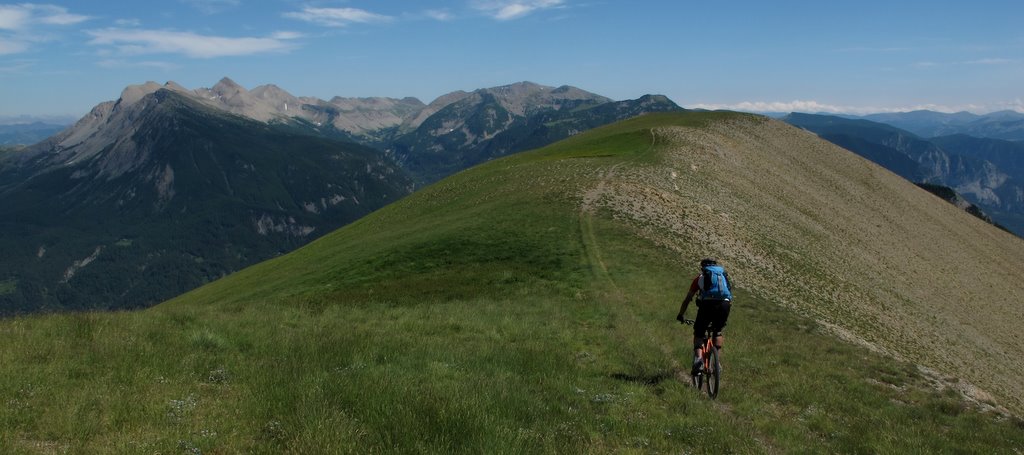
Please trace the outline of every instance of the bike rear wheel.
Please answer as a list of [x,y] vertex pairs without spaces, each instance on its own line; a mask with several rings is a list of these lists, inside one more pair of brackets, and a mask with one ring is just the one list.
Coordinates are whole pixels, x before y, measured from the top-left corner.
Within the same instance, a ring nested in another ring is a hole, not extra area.
[[705,364],[705,369],[701,375],[702,379],[697,380],[705,383],[707,394],[713,399],[717,397],[719,390],[721,375],[721,367],[719,362],[718,349],[712,345],[712,349],[706,353],[708,360]]

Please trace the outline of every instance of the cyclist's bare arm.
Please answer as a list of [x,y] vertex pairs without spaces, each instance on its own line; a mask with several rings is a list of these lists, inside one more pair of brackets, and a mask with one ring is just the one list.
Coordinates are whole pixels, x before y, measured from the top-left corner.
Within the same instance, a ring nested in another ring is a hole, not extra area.
[[683,319],[683,318],[691,300],[692,300],[694,296],[694,292],[688,292],[681,305],[679,312],[677,316],[677,320]]

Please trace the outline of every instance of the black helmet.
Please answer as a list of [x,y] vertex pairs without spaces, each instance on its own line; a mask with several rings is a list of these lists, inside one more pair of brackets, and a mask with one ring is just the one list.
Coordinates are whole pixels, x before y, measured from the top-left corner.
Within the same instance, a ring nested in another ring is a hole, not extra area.
[[700,261],[700,267],[702,268],[711,265],[717,265],[717,263],[716,259],[712,258],[705,258]]

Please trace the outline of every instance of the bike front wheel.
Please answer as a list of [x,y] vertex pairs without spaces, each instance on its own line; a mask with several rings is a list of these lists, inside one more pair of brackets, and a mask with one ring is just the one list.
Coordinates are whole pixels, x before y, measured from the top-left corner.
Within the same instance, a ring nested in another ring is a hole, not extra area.
[[721,366],[719,361],[718,348],[714,347],[707,353],[708,358],[705,364],[705,368],[701,376],[706,388],[707,393],[713,400],[718,396],[721,374]]

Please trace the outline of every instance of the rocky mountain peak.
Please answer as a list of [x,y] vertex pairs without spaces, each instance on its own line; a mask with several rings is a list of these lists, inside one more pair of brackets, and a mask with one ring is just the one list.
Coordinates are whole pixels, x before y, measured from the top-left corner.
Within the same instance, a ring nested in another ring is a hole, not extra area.
[[673,103],[667,96],[663,95],[649,95],[651,94],[640,97],[638,100],[642,105],[658,104],[669,103]]
[[492,96],[508,111],[518,116],[525,116],[532,109],[560,109],[565,102],[592,101],[600,103],[609,102],[613,100],[570,86],[564,86],[556,88],[542,85],[527,81],[507,85],[477,90],[473,94],[477,96]]
[[253,96],[266,99],[273,98],[289,98],[296,99],[293,95],[277,86],[273,84],[265,84],[257,87],[250,91]]
[[134,104],[140,100],[145,96],[164,87],[155,82],[149,81],[143,84],[127,86],[122,92],[119,99],[120,108],[125,108]]
[[[138,307],[148,305],[298,245],[405,195],[411,184],[405,173],[378,151],[349,142],[293,133],[291,129],[271,127],[217,108],[218,102],[153,83],[127,88],[120,103],[104,102],[67,132],[58,135],[0,167],[0,185],[6,201],[0,205],[0,219],[21,222],[30,233],[12,243],[9,236],[1,239],[0,278],[18,274],[24,293],[0,295],[0,316],[21,309]],[[22,243],[49,250],[46,256],[34,252],[16,257],[11,246]],[[118,279],[147,269],[175,271],[137,280]],[[228,239],[222,248],[205,248],[209,238]],[[74,232],[58,247],[49,242],[66,232]],[[151,249],[131,248],[123,242],[128,238]],[[18,299],[15,307],[8,298]]]
[[228,77],[224,77],[216,84],[211,89],[211,91],[223,96],[246,92],[246,89],[238,84]]
[[253,102],[254,105],[258,104],[262,106],[263,112],[259,115],[255,115],[251,112],[244,112],[245,115],[262,120],[271,118],[276,114],[281,114],[285,116],[289,116],[298,115],[302,101],[288,92],[275,85],[270,84],[257,87],[250,91],[249,95],[260,103]]
[[174,91],[182,93],[192,93],[192,91],[188,89],[173,81],[168,81],[164,84],[164,88]]
[[438,97],[425,107],[420,110],[417,114],[405,120],[400,127],[400,131],[404,132],[408,132],[417,128],[428,118],[447,106],[466,98],[470,96],[470,93],[459,90]]
[[517,97],[528,96],[543,92],[550,92],[553,88],[527,81],[524,81],[497,87],[480,89],[479,91],[494,94],[503,97]]
[[436,131],[458,131],[466,120],[458,117],[465,115],[485,115],[480,109],[490,109],[489,105],[496,105],[510,116],[499,121],[482,117],[472,122],[489,124],[485,130],[473,132],[471,143],[487,139],[537,113],[577,109],[607,103],[610,99],[567,85],[556,88],[526,81],[468,92],[456,91],[440,96],[428,105],[413,97],[400,98],[377,97],[356,98],[334,97],[329,102],[313,97],[296,97],[276,85],[266,84],[249,90],[225,76],[212,87],[190,90],[172,81],[161,84],[152,81],[125,88],[117,102],[93,112],[65,134],[37,147],[52,152],[76,147],[76,152],[65,156],[83,157],[91,155],[116,141],[117,137],[100,131],[121,131],[110,126],[114,114],[118,114],[116,125],[127,127],[147,106],[132,107],[149,95],[165,89],[210,107],[262,122],[301,122],[319,127],[330,127],[375,144],[416,130],[429,118],[450,106],[455,106],[444,126]]

